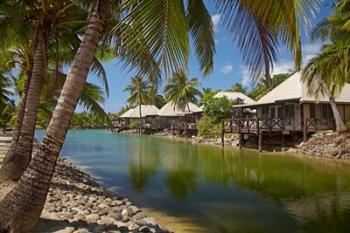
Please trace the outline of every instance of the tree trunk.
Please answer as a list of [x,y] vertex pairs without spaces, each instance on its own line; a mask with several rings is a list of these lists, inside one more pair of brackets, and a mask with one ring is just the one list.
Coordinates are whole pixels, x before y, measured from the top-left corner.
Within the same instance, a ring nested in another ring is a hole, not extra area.
[[40,103],[40,91],[45,73],[46,61],[46,36],[44,32],[38,34],[36,47],[34,52],[32,73],[30,83],[26,99],[24,115],[22,125],[18,139],[17,147],[15,149],[8,152],[5,160],[0,171],[0,181],[13,180],[17,181],[21,176],[28,165],[31,159],[36,122],[36,121]]
[[140,125],[139,130],[140,130],[139,134],[142,135],[143,123],[142,115],[141,110],[142,112],[141,108],[142,110],[141,105],[140,103],[139,106],[139,116],[140,118],[139,123]]
[[94,8],[88,23],[84,38],[76,54],[54,111],[44,139],[25,172],[14,188],[3,199],[0,203],[0,232],[14,232],[18,233],[27,232],[34,226],[39,218],[45,202],[46,197],[59,153],[61,149],[70,124],[71,119],[82,92],[86,80],[90,65],[95,54],[99,42],[106,27],[106,23],[110,16],[109,12],[111,8],[109,0],[99,0],[99,5]]
[[14,152],[17,148],[20,136],[21,129],[22,127],[22,123],[24,118],[25,110],[27,95],[30,83],[31,78],[31,74],[29,71],[26,76],[26,78],[23,91],[21,97],[18,107],[17,113],[17,117],[13,132],[11,143],[5,158],[4,159],[3,163],[7,163],[6,162],[10,156],[9,155],[14,153]]
[[347,127],[343,121],[340,113],[337,107],[334,97],[328,87],[325,83],[323,83],[324,89],[326,94],[329,99],[329,100],[332,110],[335,122],[336,127],[336,131],[340,133],[340,132],[344,132],[347,131]]
[[332,109],[335,121],[336,127],[336,131],[339,132],[343,132],[347,131],[347,127],[343,121],[343,120],[335,102],[334,97],[329,97],[329,101]]

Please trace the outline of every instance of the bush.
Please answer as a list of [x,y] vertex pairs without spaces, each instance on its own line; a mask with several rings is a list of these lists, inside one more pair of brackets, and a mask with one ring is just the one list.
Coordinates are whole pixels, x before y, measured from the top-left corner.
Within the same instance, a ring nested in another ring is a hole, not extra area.
[[221,131],[221,122],[218,123],[214,122],[211,118],[207,116],[203,116],[198,122],[198,134],[201,136],[206,136],[215,137],[220,135]]
[[212,122],[216,124],[221,122],[223,120],[231,117],[232,115],[234,102],[225,97],[218,98],[212,97],[207,100],[204,104],[204,116],[206,116],[211,119]]

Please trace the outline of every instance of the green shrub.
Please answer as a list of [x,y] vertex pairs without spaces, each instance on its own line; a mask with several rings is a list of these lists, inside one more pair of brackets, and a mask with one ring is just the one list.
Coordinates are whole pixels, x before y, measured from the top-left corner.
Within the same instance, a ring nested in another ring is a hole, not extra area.
[[229,98],[223,97],[219,98],[211,97],[213,98],[208,98],[204,104],[204,116],[206,116],[211,119],[212,123],[221,123],[222,120],[230,118],[232,115],[234,101],[227,99]]
[[198,133],[200,136],[204,136],[215,137],[220,135],[221,131],[221,123],[215,123],[210,117],[204,116],[198,121]]

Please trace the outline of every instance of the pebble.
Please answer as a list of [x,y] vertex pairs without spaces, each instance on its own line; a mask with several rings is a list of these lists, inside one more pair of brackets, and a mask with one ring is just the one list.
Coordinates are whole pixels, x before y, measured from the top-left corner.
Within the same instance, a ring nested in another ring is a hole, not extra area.
[[[101,232],[115,233],[134,232],[149,232],[164,233],[169,231],[162,230],[153,217],[148,217],[127,198],[121,199],[108,193],[103,189],[87,174],[81,171],[66,159],[59,158],[55,172],[45,205],[42,217],[45,218],[58,220],[62,221],[60,227],[53,228],[48,232],[59,233],[78,233]],[[47,232],[48,228],[44,229],[34,229],[34,232]]]

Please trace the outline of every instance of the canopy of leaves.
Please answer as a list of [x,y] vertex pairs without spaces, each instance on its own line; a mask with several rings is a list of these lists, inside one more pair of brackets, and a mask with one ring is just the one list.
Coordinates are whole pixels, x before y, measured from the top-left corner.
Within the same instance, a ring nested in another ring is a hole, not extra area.
[[350,10],[350,0],[340,0],[335,5],[333,14],[322,21],[315,27],[312,34],[314,39],[320,38],[329,40],[329,42],[323,45],[320,53],[316,57],[312,58],[304,68],[303,79],[308,85],[309,94],[317,96],[324,95],[326,91],[325,88],[329,90],[333,96],[340,92],[345,84],[345,83],[350,81],[350,18],[349,14]]
[[211,118],[214,123],[219,123],[223,120],[231,117],[232,116],[234,101],[227,99],[229,98],[223,97],[219,98],[211,97],[213,98],[208,98],[208,99],[204,104],[204,116]]
[[200,97],[202,94],[200,90],[198,89],[199,85],[199,83],[198,79],[194,78],[189,79],[186,74],[182,71],[177,71],[179,72],[174,73],[169,82],[165,87],[165,90],[164,88],[166,99],[169,101],[173,101],[175,105],[177,105],[181,107],[181,108],[185,108],[186,106],[189,102],[195,103],[199,102],[198,101],[197,97]]

